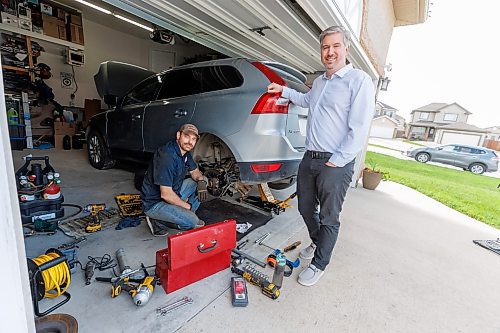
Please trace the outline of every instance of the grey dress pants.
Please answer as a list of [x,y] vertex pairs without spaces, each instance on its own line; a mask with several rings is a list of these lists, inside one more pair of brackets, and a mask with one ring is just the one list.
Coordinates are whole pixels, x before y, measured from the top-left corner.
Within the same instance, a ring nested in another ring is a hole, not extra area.
[[340,225],[340,221],[339,217],[346,194],[353,175],[354,164],[354,160],[342,167],[330,167],[325,165],[331,155],[327,153],[322,153],[316,154],[309,151],[304,155],[299,167],[297,183],[298,207],[308,229],[311,240],[317,246],[314,257],[311,263],[323,271],[329,263],[338,236]]

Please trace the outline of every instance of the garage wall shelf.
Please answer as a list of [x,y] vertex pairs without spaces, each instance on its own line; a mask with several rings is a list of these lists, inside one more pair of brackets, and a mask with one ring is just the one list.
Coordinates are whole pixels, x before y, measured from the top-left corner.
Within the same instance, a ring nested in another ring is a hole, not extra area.
[[80,50],[84,51],[84,45],[74,43],[60,39],[45,35],[40,34],[35,32],[33,32],[12,26],[6,24],[0,23],[0,30],[11,32],[13,33],[31,37],[40,40],[49,42],[55,44],[69,47],[73,49]]

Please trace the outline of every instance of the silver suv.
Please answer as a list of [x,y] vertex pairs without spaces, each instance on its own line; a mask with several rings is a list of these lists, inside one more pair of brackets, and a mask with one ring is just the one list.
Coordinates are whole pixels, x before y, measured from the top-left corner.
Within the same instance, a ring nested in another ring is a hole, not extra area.
[[476,174],[481,174],[485,172],[494,172],[498,170],[499,157],[496,155],[495,151],[482,147],[457,144],[452,144],[431,148],[418,148],[407,152],[406,155],[414,158],[418,161],[424,163],[431,161],[451,165],[462,168]]
[[[238,181],[249,183],[271,182],[277,187],[285,188],[293,183],[305,148],[305,131],[307,119],[307,109],[299,107],[276,95],[268,94],[266,87],[271,81],[283,84],[305,93],[310,89],[304,84],[306,77],[300,72],[283,64],[232,58],[198,63],[177,67],[148,77],[117,99],[115,108],[91,118],[87,131],[88,153],[90,164],[99,170],[113,167],[117,159],[123,159],[147,162],[156,148],[175,138],[175,133],[183,123],[194,123],[202,135],[193,152],[193,157],[210,180],[209,189],[213,195],[220,194],[231,183]],[[136,66],[108,62],[102,64],[95,78],[99,93],[106,101],[113,100],[108,94],[121,95],[118,88],[125,82],[131,82],[134,78],[125,78],[128,73],[142,80],[148,71],[141,72]]]

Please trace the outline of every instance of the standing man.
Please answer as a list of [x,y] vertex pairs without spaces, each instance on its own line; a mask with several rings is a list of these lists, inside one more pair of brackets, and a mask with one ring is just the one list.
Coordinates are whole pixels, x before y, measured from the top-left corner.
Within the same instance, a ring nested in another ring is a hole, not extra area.
[[[167,234],[166,228],[174,226],[181,230],[187,230],[205,225],[203,221],[199,219],[195,213],[201,202],[207,199],[207,187],[203,176],[193,159],[190,152],[194,147],[199,137],[198,129],[193,124],[183,124],[176,134],[176,139],[157,149],[145,175],[142,187],[141,197],[147,221],[153,235],[158,236],[163,236]],[[189,174],[192,178],[185,178]]]
[[356,156],[364,147],[375,108],[374,86],[370,77],[364,72],[346,64],[346,57],[349,51],[350,33],[341,26],[333,26],[323,31],[320,36],[321,60],[326,69],[325,73],[314,80],[311,90],[305,94],[272,82],[268,87],[268,93],[281,93],[282,97],[290,99],[292,103],[309,108],[306,138],[306,152],[299,167],[297,185],[299,211],[307,226],[312,243],[300,252],[301,259],[312,259],[309,266],[299,274],[298,282],[305,286],[311,286],[318,282],[330,260],[337,238],[340,226],[339,217],[347,190],[351,181]]

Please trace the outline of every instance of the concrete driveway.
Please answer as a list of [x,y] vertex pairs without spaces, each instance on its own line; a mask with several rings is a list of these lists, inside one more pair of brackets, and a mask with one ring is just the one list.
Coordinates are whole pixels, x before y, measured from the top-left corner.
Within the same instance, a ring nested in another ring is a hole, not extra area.
[[[231,273],[226,270],[168,295],[159,286],[148,305],[137,309],[127,294],[111,299],[109,285],[95,282],[85,287],[83,272],[78,270],[73,276],[70,288],[71,300],[55,312],[72,314],[78,321],[80,332],[311,332],[500,332],[500,322],[497,307],[500,291],[498,280],[500,273],[500,257],[473,244],[473,239],[496,239],[500,232],[399,184],[384,181],[375,192],[360,187],[349,191],[342,214],[342,229],[332,261],[321,281],[313,287],[304,287],[295,282],[299,269],[294,270],[292,277],[285,279],[280,298],[274,301],[263,296],[258,288],[248,285],[250,304],[245,308],[233,308],[230,303],[229,284]],[[116,194],[134,192],[131,173],[118,169],[99,171],[90,168],[82,151],[55,151],[36,152],[36,155],[50,154],[52,164],[61,174],[63,191],[67,202],[83,205],[92,202],[105,202],[112,206]],[[77,252],[84,264],[88,255],[112,254],[120,247],[124,247],[131,263],[154,264],[154,251],[166,247],[166,239],[151,236],[145,224],[119,231],[109,229],[89,236]],[[305,247],[308,243],[308,236],[297,209],[289,209],[249,235],[250,243],[244,250],[263,260],[270,250],[251,242],[265,232],[272,232],[267,244],[280,247],[300,239]],[[31,237],[26,239],[27,256],[33,256],[71,240],[59,233],[54,236]],[[155,314],[156,307],[170,303],[184,296],[193,297],[194,303],[164,316]],[[41,300],[42,311],[52,304],[51,300]],[[25,152],[14,152],[14,160],[20,165],[19,158]],[[278,198],[285,198],[290,192],[275,192]],[[296,249],[288,257],[294,261],[298,253]],[[95,276],[107,276],[110,272],[96,272]],[[272,271],[268,268],[264,272],[272,277]]]

